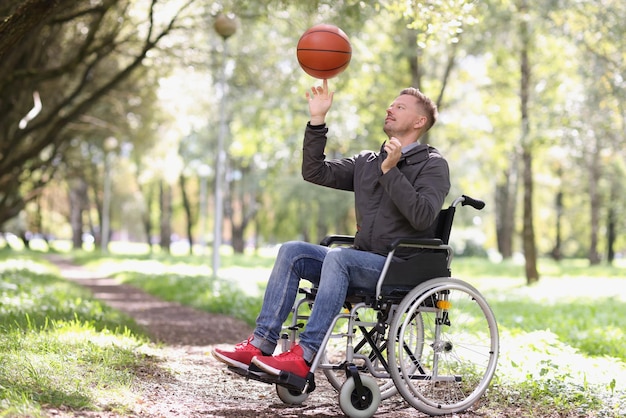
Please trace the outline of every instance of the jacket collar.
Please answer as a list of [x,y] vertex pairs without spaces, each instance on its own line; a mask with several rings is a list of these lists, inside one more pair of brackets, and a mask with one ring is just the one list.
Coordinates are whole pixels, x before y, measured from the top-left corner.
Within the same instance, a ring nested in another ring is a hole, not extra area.
[[407,153],[413,149],[419,146],[421,144],[418,142],[414,142],[402,148],[402,154],[406,154]]

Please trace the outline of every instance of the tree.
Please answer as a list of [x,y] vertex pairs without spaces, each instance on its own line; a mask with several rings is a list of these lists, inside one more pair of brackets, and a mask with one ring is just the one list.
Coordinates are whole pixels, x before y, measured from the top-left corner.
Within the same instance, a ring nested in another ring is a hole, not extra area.
[[526,17],[529,11],[526,0],[520,0],[518,4],[518,11],[521,16],[519,24],[521,46],[520,55],[520,69],[521,79],[520,90],[521,122],[521,146],[522,152],[524,193],[523,198],[523,229],[522,236],[525,261],[525,267],[527,284],[531,284],[539,280],[539,274],[537,270],[537,255],[533,216],[533,149],[530,130],[529,111],[531,72],[529,57],[531,45],[530,30]]
[[0,22],[0,60],[4,59],[9,52],[22,42],[25,37],[42,24],[61,7],[65,7],[71,3],[70,1],[54,0],[28,0],[23,2],[9,1],[3,2],[0,11],[0,16],[8,16]]
[[[526,15],[515,8],[518,0],[387,2],[340,0],[195,2],[179,14],[171,29],[130,74],[82,110],[75,109],[133,63],[171,22],[164,3],[104,0],[82,5],[62,2],[44,20],[21,34],[20,47],[5,54],[0,75],[0,219],[31,201],[21,215],[42,231],[34,199],[39,189],[54,179],[57,190],[71,187],[82,216],[75,216],[76,237],[86,228],[97,234],[102,218],[103,141],[114,132],[125,153],[116,163],[115,206],[136,209],[137,219],[113,213],[114,228],[133,229],[142,223],[141,239],[171,234],[198,236],[198,220],[209,215],[206,230],[215,214],[205,209],[201,218],[199,166],[210,166],[204,184],[212,184],[220,110],[227,114],[228,191],[225,203],[225,240],[232,239],[234,250],[243,250],[245,241],[272,242],[299,237],[314,241],[327,232],[353,233],[354,217],[350,197],[303,183],[300,174],[300,148],[307,115],[303,92],[318,82],[299,70],[293,49],[301,33],[316,22],[332,22],[343,28],[353,40],[353,61],[345,73],[330,82],[337,94],[329,118],[330,132],[327,150],[328,157],[352,155],[363,149],[378,149],[385,138],[380,125],[386,106],[403,86],[416,85],[440,104],[441,119],[427,141],[441,150],[451,164],[453,193],[475,193],[487,201],[485,232],[488,245],[496,245],[504,257],[510,257],[523,242],[524,220],[539,221],[550,228],[536,231],[535,257],[558,247],[564,257],[590,254],[592,228],[596,228],[596,252],[601,256],[620,251],[623,240],[623,187],[622,172],[624,127],[623,42],[622,4],[614,0],[597,3],[572,0],[555,2],[528,3]],[[242,24],[229,41],[227,107],[221,110],[218,84],[222,41],[212,28],[214,15],[235,10]],[[527,105],[520,105],[523,55],[520,20],[529,26]],[[180,101],[167,102],[155,92],[168,76],[180,77],[173,99],[190,98],[188,108],[179,108]],[[10,160],[24,154],[25,148],[35,153],[14,171],[5,171]],[[8,17],[22,4],[42,2],[9,0],[0,6]],[[470,223],[474,214],[460,211],[456,222],[459,230]],[[19,123],[40,97],[41,112]],[[601,170],[595,181],[590,177],[591,154]],[[558,220],[554,210],[557,188],[562,215]],[[551,156],[558,147],[563,151],[557,165]],[[48,141],[43,149],[32,148],[44,138]],[[589,190],[598,187],[593,206]],[[162,212],[170,218],[162,229]],[[64,215],[70,217],[70,209],[61,204]],[[214,193],[210,185],[204,196]]]
[[[622,18],[626,12],[624,2],[610,0],[602,3],[593,3],[573,1],[560,13],[553,16],[554,23],[561,29],[563,36],[580,46],[578,50],[578,62],[586,63],[577,67],[582,87],[573,119],[569,144],[575,159],[586,168],[584,172],[587,183],[585,187],[588,193],[589,216],[588,228],[584,233],[588,235],[587,257],[591,265],[600,263],[602,259],[601,247],[604,243],[607,258],[610,262],[614,254],[614,246],[618,236],[616,231],[625,230],[618,225],[624,218],[618,214],[624,206],[622,175],[624,156],[624,143],[626,136],[626,111],[624,105],[626,90],[623,79],[623,70],[626,60],[624,33],[626,29],[625,22]],[[607,239],[606,244],[600,239],[604,235]]]
[[[87,113],[93,106],[141,66],[149,51],[156,48],[160,40],[174,29],[178,19],[189,3],[185,3],[168,21],[161,23],[154,18],[158,11],[156,0],[152,0],[147,7],[145,25],[138,25],[131,19],[119,19],[134,7],[135,3],[125,0],[104,0],[92,3],[27,1],[23,2],[12,1],[2,4],[15,8],[10,16],[1,23],[0,32],[9,35],[0,45],[3,58],[0,62],[0,94],[3,98],[0,107],[0,225],[20,212],[27,202],[35,198],[52,178],[58,165],[73,138],[69,131],[71,124]],[[32,106],[33,95],[37,112],[25,117]],[[38,96],[43,104],[38,106]],[[44,10],[39,14],[30,12]]]
[[[292,223],[300,234],[306,228],[306,237],[317,237],[310,218],[304,218],[296,208],[301,201],[300,194],[291,194],[292,188],[285,188],[283,178],[287,176],[300,177],[299,151],[306,114],[303,92],[310,87],[311,80],[306,78],[292,57],[286,57],[284,51],[288,51],[295,45],[300,34],[315,22],[324,11],[326,19],[332,19],[344,28],[357,27],[369,10],[356,7],[349,2],[337,2],[319,1],[285,5],[280,2],[269,2],[258,9],[250,8],[238,16],[242,23],[236,34],[228,39],[229,53],[227,60],[233,68],[229,74],[227,107],[223,109],[215,102],[209,114],[211,137],[208,142],[215,149],[218,121],[215,116],[225,111],[228,122],[226,148],[228,159],[228,187],[225,197],[225,217],[228,221],[234,250],[242,252],[246,238],[246,228],[253,224],[259,225],[263,222],[253,222],[257,216],[261,219],[275,219],[278,211],[281,221]],[[270,241],[277,235],[275,225],[259,226],[258,232]],[[327,226],[335,219],[334,211],[332,217],[322,213],[317,220]],[[252,38],[273,39],[273,42],[262,42],[250,49],[249,42]],[[335,88],[342,88],[347,82],[333,79]],[[336,198],[334,207],[340,207],[336,194],[330,194]],[[299,191],[305,186],[300,178]],[[280,73],[280,83],[273,82]],[[221,59],[220,52],[212,54]],[[332,2],[333,8],[325,7]],[[295,89],[302,93],[294,94]],[[268,201],[269,196],[276,200]],[[221,49],[221,42],[216,43]]]

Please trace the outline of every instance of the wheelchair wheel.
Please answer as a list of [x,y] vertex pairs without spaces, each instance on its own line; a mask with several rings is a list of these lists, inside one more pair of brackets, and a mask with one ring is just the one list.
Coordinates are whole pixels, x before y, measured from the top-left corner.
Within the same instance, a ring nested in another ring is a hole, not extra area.
[[309,393],[304,392],[304,393],[284,387],[285,386],[276,385],[276,391],[278,396],[283,403],[290,405],[300,405],[309,397]]
[[380,405],[381,397],[377,381],[371,377],[365,375],[360,377],[363,388],[360,394],[356,386],[355,380],[351,377],[345,381],[341,388],[339,396],[339,404],[342,411],[348,416],[354,418],[367,418],[372,417]]
[[[388,355],[391,366],[391,375],[399,392],[408,403],[422,412],[431,415],[440,415],[460,412],[470,407],[484,394],[495,372],[499,348],[498,331],[495,317],[482,295],[472,286],[458,279],[438,278],[423,283],[407,294],[399,306],[390,326],[389,335],[396,337],[389,339]],[[414,333],[414,324],[418,317],[422,327],[422,335]]]
[[[386,399],[396,394],[397,390],[393,381],[384,363],[387,362],[386,348],[387,348],[385,335],[380,334],[372,327],[361,325],[354,327],[353,348],[352,362],[357,366],[362,374],[375,374],[382,377],[372,377],[377,383],[382,399]],[[321,362],[321,368],[327,379],[336,391],[340,391],[347,379],[346,364],[347,355],[346,350],[347,343],[345,338],[335,338],[330,340],[326,346]],[[360,316],[367,315],[372,315],[371,321],[375,322],[376,312],[372,310],[360,312]],[[379,355],[373,347],[377,348]]]

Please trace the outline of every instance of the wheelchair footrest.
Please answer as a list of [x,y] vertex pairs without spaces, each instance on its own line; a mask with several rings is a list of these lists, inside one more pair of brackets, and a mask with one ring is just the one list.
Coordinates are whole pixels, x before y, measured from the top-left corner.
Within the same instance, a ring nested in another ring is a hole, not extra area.
[[304,392],[309,393],[316,389],[313,373],[309,372],[306,378],[303,378],[292,373],[282,371],[278,376],[269,374],[264,372],[253,364],[249,366],[248,370],[240,368],[229,366],[228,369],[246,378],[269,384],[274,384],[285,387],[288,389],[304,393]]

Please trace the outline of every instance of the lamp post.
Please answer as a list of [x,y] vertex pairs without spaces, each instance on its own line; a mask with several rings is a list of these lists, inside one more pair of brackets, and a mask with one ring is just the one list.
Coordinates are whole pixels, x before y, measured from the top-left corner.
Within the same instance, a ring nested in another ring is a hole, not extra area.
[[222,64],[220,72],[219,86],[221,91],[220,104],[220,118],[216,159],[215,192],[215,218],[212,263],[213,269],[213,276],[217,277],[218,272],[220,265],[220,256],[219,251],[221,246],[222,240],[223,206],[223,189],[226,155],[224,148],[224,142],[227,130],[226,121],[226,70],[227,48],[227,39],[235,33],[237,29],[237,23],[234,16],[223,14],[219,14],[216,18],[214,24],[215,31],[221,36],[223,41],[222,60]]
[[104,254],[108,253],[108,249],[110,225],[110,214],[111,192],[111,161],[113,156],[113,152],[117,146],[117,140],[113,137],[107,137],[104,142],[105,159],[104,160],[104,182],[103,201],[101,233],[101,250]]

